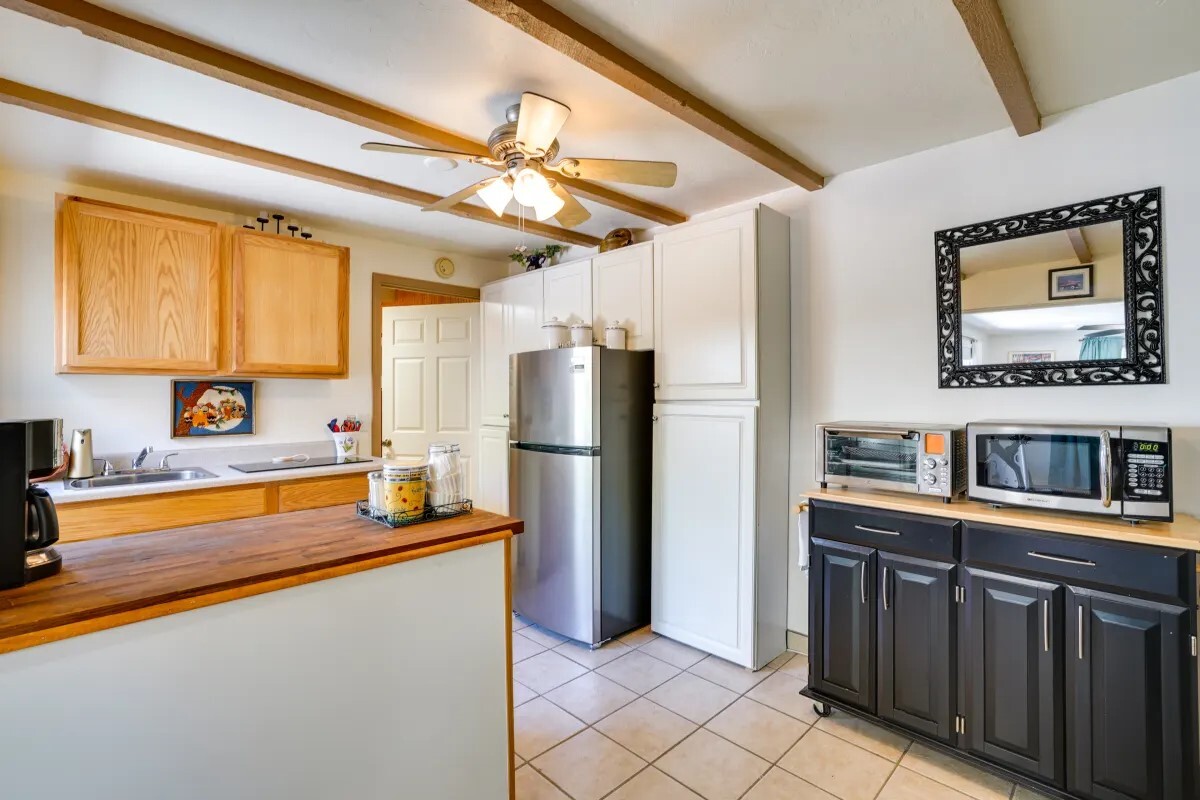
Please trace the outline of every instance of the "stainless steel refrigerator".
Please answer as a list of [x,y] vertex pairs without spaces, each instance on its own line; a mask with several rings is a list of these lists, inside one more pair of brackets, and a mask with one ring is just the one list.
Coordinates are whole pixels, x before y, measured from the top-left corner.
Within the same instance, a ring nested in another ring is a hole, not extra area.
[[525,531],[516,538],[513,569],[514,607],[526,619],[572,639],[594,645],[650,622],[651,479],[653,382],[653,351],[624,351],[591,346],[520,353],[510,357],[510,514],[525,521]]

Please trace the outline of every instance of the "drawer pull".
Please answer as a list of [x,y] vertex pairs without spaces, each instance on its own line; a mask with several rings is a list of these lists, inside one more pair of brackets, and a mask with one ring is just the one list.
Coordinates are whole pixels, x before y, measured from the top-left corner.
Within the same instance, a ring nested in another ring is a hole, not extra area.
[[1030,551],[1026,555],[1041,559],[1080,566],[1095,567],[1097,562],[1083,559],[1045,554],[1034,551]]
[[863,532],[895,536],[901,536],[902,534],[897,531],[860,525],[854,525],[855,529]]
[[1045,653],[1050,651],[1049,632],[1049,599],[1043,599],[1043,645]]

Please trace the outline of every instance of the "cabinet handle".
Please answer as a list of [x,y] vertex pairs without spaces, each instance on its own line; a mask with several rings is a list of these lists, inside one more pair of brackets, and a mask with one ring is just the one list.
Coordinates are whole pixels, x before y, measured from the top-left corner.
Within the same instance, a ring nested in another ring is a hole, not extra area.
[[652,385],[653,390],[654,389],[659,389],[660,387],[660,383],[656,382],[655,381]]
[[902,536],[900,532],[892,530],[860,525],[854,525],[855,529],[861,531],[871,533],[895,536]]
[[1088,560],[1040,553],[1035,551],[1030,551],[1027,555],[1036,558],[1075,565],[1093,567],[1097,566],[1096,562]]
[[1079,660],[1084,660],[1084,608],[1080,604],[1077,608],[1078,645],[1077,655]]
[[861,575],[860,586],[861,602],[866,605],[867,601],[867,561],[863,560],[861,567]]
[[1045,652],[1050,652],[1049,629],[1049,599],[1043,599],[1043,617],[1042,621],[1043,629],[1043,647]]
[[659,417],[657,415],[652,415],[651,420],[653,423],[657,423],[659,421]]
[[889,610],[889,597],[888,584],[890,568],[886,566],[883,568],[882,591],[883,607],[885,611]]
[[507,413],[503,414],[503,418],[508,419],[509,419],[510,414]]

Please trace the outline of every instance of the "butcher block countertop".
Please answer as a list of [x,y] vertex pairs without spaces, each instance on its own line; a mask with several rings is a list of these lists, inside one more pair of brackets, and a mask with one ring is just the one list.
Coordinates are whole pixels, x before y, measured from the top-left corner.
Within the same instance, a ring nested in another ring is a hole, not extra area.
[[895,511],[1073,535],[1188,550],[1200,551],[1200,519],[1176,513],[1174,523],[1142,522],[1135,525],[1118,519],[1015,508],[994,508],[988,504],[959,499],[947,505],[939,498],[857,490],[828,488],[804,492],[806,498]]
[[522,521],[484,511],[392,530],[356,516],[353,504],[60,545],[64,563],[62,573],[15,589],[0,590],[0,654],[74,636],[284,588],[508,538],[523,531]]

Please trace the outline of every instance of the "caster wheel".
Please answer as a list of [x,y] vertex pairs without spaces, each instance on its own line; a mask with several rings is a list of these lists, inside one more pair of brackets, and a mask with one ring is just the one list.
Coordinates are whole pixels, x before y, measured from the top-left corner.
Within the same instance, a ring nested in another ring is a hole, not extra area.
[[814,712],[819,716],[824,718],[831,716],[833,710],[830,706],[824,703],[814,703],[813,706]]

